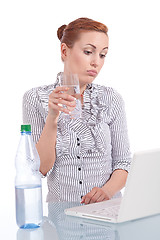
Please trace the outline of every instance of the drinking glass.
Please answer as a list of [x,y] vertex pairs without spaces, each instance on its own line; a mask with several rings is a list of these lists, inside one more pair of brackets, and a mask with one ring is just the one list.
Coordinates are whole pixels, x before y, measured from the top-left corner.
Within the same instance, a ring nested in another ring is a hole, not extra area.
[[[76,101],[76,107],[72,110],[70,114],[63,113],[66,118],[70,115],[71,118],[74,119],[80,118],[82,113],[81,101],[80,88],[79,83],[79,79],[77,74],[66,74],[62,73],[60,77],[60,85],[69,88],[66,92],[68,94],[74,97]],[[70,111],[69,107],[67,107],[64,105],[62,106],[65,108],[68,108]]]

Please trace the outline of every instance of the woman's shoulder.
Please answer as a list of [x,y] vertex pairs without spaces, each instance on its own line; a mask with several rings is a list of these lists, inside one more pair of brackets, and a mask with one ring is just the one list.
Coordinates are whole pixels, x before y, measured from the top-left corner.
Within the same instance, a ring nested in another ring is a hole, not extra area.
[[25,92],[23,96],[24,99],[29,99],[27,100],[32,99],[32,100],[35,99],[40,99],[46,97],[44,98],[48,98],[50,93],[54,90],[54,84],[49,84],[51,85],[43,85],[36,87],[30,89]]

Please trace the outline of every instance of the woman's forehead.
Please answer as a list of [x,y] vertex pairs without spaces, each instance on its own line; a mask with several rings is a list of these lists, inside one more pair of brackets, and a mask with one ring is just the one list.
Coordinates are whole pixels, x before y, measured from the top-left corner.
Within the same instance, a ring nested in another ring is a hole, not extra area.
[[92,46],[103,48],[101,49],[108,47],[108,37],[105,33],[96,31],[84,31],[80,33],[79,36],[78,40],[75,43],[75,45],[84,45],[82,46],[87,45],[94,45]]

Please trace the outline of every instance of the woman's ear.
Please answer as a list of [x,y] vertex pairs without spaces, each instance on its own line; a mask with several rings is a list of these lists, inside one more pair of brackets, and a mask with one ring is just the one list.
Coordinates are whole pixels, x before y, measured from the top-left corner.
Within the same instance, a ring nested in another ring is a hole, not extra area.
[[68,46],[64,43],[62,43],[61,46],[61,57],[62,61],[66,61],[65,60],[67,56]]

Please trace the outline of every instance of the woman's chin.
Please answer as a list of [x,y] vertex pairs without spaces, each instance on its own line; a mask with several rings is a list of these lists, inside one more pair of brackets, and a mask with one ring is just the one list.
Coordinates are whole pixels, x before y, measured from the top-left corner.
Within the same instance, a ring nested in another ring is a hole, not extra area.
[[93,82],[96,77],[97,76],[88,76],[88,75],[82,78],[79,78],[80,82],[84,84],[88,84]]

